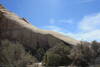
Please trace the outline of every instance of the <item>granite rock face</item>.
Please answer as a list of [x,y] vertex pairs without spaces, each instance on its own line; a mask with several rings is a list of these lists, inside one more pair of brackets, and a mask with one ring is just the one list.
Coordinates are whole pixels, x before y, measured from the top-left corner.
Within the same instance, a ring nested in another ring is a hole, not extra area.
[[0,40],[7,39],[11,41],[17,41],[19,42],[25,46],[30,48],[39,47],[37,46],[41,47],[46,48],[52,47],[59,44],[74,45],[75,45],[80,42],[76,40],[67,36],[65,36],[56,32],[51,31],[43,30],[31,25],[28,21],[23,18],[18,17],[17,15],[9,11],[2,6],[0,4]]

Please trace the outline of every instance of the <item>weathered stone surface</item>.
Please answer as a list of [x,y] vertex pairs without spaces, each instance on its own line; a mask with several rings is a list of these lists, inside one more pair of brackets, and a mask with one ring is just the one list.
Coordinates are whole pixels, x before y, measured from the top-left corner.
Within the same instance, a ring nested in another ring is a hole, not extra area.
[[38,46],[46,48],[44,47],[48,48],[46,47],[51,47],[55,45],[63,43],[63,44],[70,45],[75,45],[80,42],[67,36],[62,35],[56,32],[43,30],[37,28],[33,26],[29,23],[27,22],[29,21],[24,20],[13,13],[7,10],[1,6],[0,7],[0,39],[8,39],[12,41],[17,41],[21,43],[27,47],[32,48],[34,48]]

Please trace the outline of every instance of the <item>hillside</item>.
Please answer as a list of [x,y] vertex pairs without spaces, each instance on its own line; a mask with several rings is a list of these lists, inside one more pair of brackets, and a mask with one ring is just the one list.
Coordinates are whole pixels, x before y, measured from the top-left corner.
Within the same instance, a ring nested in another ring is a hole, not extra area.
[[30,43],[32,46],[30,47],[33,47],[38,44],[41,46],[44,45],[50,46],[52,47],[53,45],[57,45],[58,42],[58,44],[61,43],[65,43],[63,44],[67,43],[66,44],[75,45],[80,42],[68,36],[63,36],[65,35],[60,34],[57,32],[49,31],[40,29],[36,27],[31,25],[30,22],[28,22],[23,18],[18,17],[18,16],[4,8],[3,9],[1,5],[0,8],[1,6],[0,11],[0,30],[1,34],[0,32],[1,37],[0,38],[3,39],[16,40],[23,44],[28,45],[28,47]]

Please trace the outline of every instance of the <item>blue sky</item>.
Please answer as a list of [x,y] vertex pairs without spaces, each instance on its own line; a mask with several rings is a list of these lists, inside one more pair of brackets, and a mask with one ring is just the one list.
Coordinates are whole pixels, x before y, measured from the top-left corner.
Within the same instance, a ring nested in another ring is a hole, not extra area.
[[0,4],[3,4],[6,8],[20,16],[25,18],[33,25],[40,28],[48,30],[52,30],[63,34],[66,35],[70,36],[76,39],[81,40],[90,41],[95,40],[100,41],[100,0],[0,0]]

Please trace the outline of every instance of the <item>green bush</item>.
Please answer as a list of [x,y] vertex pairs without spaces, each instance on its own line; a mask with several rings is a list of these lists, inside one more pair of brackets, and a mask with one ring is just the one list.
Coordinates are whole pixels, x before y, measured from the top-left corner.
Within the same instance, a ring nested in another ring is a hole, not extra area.
[[71,60],[68,56],[70,53],[71,48],[69,46],[63,45],[59,45],[57,46],[56,46],[52,48],[48,51],[47,52],[44,57],[43,62],[46,66],[65,66],[70,64],[71,62]]
[[52,53],[48,53],[44,56],[45,60],[44,58],[45,66],[59,66],[61,60],[61,56],[57,54]]
[[36,56],[39,61],[43,60],[43,57],[45,53],[45,50],[43,48],[39,48],[38,50],[37,48],[37,52]]
[[26,52],[24,48],[21,44],[17,43],[13,43],[7,40],[3,40],[1,43],[0,50],[0,65],[2,65],[2,67],[5,65],[5,67],[7,66],[8,67],[25,67],[29,64],[31,64],[35,62],[36,62],[36,60],[30,53]]

